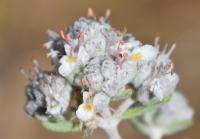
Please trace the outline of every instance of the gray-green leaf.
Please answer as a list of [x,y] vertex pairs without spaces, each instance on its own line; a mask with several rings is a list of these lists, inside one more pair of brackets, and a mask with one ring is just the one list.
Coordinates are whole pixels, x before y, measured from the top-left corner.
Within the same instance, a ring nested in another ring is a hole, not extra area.
[[112,99],[115,100],[120,100],[125,99],[133,95],[134,91],[133,90],[129,88],[129,89],[124,90],[121,95],[114,98]]
[[43,121],[42,124],[42,126],[51,131],[58,132],[76,132],[80,131],[80,127],[79,124],[75,124],[71,122],[67,121],[61,121],[54,123],[47,121]]
[[47,129],[51,131],[58,132],[77,132],[81,130],[80,125],[72,122],[71,121],[67,121],[63,116],[51,117],[36,115],[36,118],[41,121],[42,126]]
[[123,115],[123,119],[129,119],[134,117],[139,116],[145,113],[146,112],[151,111],[157,108],[158,108],[164,104],[165,104],[170,101],[170,100],[172,96],[171,94],[167,95],[166,95],[164,99],[160,101],[153,101],[148,104],[147,104],[143,106],[139,106],[128,109]]
[[164,132],[166,135],[170,135],[177,132],[185,129],[191,127],[193,123],[192,119],[187,120],[177,121],[176,121],[166,127],[165,126]]

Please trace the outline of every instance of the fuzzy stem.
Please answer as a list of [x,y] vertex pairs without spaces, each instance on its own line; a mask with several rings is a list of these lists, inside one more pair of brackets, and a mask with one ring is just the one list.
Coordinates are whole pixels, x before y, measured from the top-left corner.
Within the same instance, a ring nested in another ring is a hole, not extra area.
[[157,129],[153,129],[151,133],[149,134],[150,136],[149,135],[150,139],[162,139],[163,135],[161,131]]
[[119,130],[118,132],[117,126],[114,126],[106,129],[102,129],[107,133],[109,139],[122,139],[120,135],[119,134]]
[[117,110],[115,114],[116,117],[118,118],[122,116],[124,112],[126,112],[129,108],[130,106],[134,104],[134,100],[130,98],[127,99],[123,102],[122,103]]
[[107,134],[109,139],[122,139],[117,128],[118,124],[120,120],[115,118],[111,113],[109,108],[108,107],[106,108],[102,111],[100,115],[101,115],[101,117],[99,116],[95,116],[95,118],[98,124],[98,128],[99,127],[104,130]]
[[155,135],[150,136],[150,139],[162,139],[162,136],[157,134],[153,134]]
[[98,127],[102,128],[107,134],[109,138],[110,139],[122,139],[117,128],[118,125],[121,120],[121,117],[124,112],[134,103],[134,102],[135,101],[130,98],[127,99],[123,102],[122,103],[114,114],[112,114],[109,108],[110,107],[105,107],[103,111],[100,113],[101,117],[97,116],[95,118],[98,124]]

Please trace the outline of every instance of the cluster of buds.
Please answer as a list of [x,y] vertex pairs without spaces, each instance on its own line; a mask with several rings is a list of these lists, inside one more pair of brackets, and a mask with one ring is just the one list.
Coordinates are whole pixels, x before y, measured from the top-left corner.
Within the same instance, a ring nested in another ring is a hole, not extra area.
[[[77,118],[82,128],[86,133],[90,132],[99,127],[105,130],[111,139],[120,139],[121,137],[116,129],[118,124],[122,119],[124,113],[136,103],[147,106],[149,102],[156,101],[162,101],[165,96],[170,94],[174,94],[179,78],[174,70],[174,66],[170,58],[170,56],[176,45],[172,45],[170,49],[164,48],[161,52],[157,38],[154,45],[144,44],[137,40],[130,34],[128,34],[126,29],[121,32],[112,28],[108,22],[108,18],[110,14],[110,10],[106,11],[105,15],[98,19],[91,8],[88,8],[88,18],[81,18],[73,23],[71,26],[57,33],[48,29],[49,41],[43,45],[49,50],[47,56],[55,67],[54,71],[42,71],[38,64],[34,59],[34,64],[35,74],[31,77],[22,69],[22,73],[31,81],[27,87],[26,92],[28,100],[25,106],[25,110],[29,115],[37,118],[38,116],[55,117],[63,116],[68,121],[74,122]],[[117,100],[123,101],[118,108],[112,107],[111,103]],[[127,89],[131,89],[133,93],[129,97],[124,97],[124,93]],[[166,108],[161,108],[164,113]]]

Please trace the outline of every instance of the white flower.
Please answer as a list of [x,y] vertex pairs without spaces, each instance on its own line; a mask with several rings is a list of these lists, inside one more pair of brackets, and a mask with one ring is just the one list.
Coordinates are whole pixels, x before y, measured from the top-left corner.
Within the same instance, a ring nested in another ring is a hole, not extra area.
[[69,74],[73,73],[74,69],[75,71],[76,65],[76,58],[74,57],[63,56],[60,60],[61,61],[59,61],[61,65],[59,66],[58,71],[61,75],[65,77],[69,76]]
[[76,63],[80,64],[78,65],[83,65],[83,66],[87,64],[87,63],[90,58],[88,54],[83,46],[79,44],[78,39],[71,39],[70,42],[70,44],[66,43],[64,46],[65,52],[68,57],[71,57],[76,59]]
[[153,60],[157,57],[158,53],[158,49],[154,47],[151,45],[145,45],[138,48],[135,48],[132,53],[131,57],[131,61],[132,60],[136,62],[145,61],[149,61]]
[[93,103],[87,102],[89,103],[84,103],[80,105],[79,106],[76,112],[77,117],[82,121],[84,122],[88,121],[92,119],[95,113],[95,107]]

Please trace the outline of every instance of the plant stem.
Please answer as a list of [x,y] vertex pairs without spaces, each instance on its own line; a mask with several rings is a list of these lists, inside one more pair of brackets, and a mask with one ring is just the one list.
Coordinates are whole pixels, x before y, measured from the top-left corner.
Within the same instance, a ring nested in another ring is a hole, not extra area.
[[125,102],[122,102],[122,103],[117,110],[115,114],[116,118],[121,118],[121,117],[125,111],[127,111],[132,104],[134,104],[134,100],[130,98],[127,99],[123,101]]
[[153,129],[151,133],[149,134],[150,136],[149,135],[150,139],[162,139],[163,135],[161,131],[162,130],[157,129]]
[[122,139],[120,135],[119,134],[119,130],[118,132],[117,126],[115,127],[111,127],[103,130],[107,133],[109,139]]
[[117,128],[118,124],[120,121],[120,119],[116,119],[116,117],[114,117],[111,113],[109,108],[105,108],[101,113],[100,115],[102,116],[95,116],[95,118],[98,124],[98,128],[99,127],[104,130],[107,134],[109,139],[122,139]]
[[121,117],[124,112],[134,103],[134,102],[135,101],[130,98],[127,99],[123,102],[122,103],[119,107],[114,114],[112,114],[109,108],[110,107],[105,107],[101,113],[99,114],[102,116],[96,116],[95,118],[98,124],[98,127],[102,128],[107,134],[109,138],[110,139],[122,139],[122,137],[121,137],[117,128],[118,125],[121,120]]
[[162,139],[162,136],[160,135],[153,135],[149,138],[152,139]]

